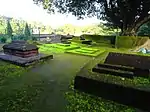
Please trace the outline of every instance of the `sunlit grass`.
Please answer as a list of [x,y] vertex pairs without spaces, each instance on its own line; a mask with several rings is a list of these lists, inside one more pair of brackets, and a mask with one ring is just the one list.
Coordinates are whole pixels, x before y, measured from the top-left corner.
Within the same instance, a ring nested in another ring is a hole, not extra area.
[[106,100],[99,97],[94,96],[81,92],[80,92],[76,90],[74,90],[74,88],[73,81],[70,86],[70,91],[66,92],[65,95],[65,96],[69,103],[68,102],[67,108],[69,112],[137,112],[134,109],[127,106],[126,106],[116,103],[115,102]]
[[[43,82],[41,78],[36,74],[27,74],[27,73],[30,68],[31,67],[25,68],[21,67],[11,64],[7,63],[3,61],[0,61],[0,98],[0,112],[31,112],[32,109],[35,102],[38,98],[39,95],[42,90],[41,86],[38,85],[43,85]],[[30,78],[26,78],[29,77],[30,75]],[[38,84],[37,82],[38,80]]]
[[106,51],[103,49],[95,49],[82,47],[79,49],[78,49],[66,51],[67,53],[71,53],[81,55],[90,56],[95,57],[99,55],[104,52]]

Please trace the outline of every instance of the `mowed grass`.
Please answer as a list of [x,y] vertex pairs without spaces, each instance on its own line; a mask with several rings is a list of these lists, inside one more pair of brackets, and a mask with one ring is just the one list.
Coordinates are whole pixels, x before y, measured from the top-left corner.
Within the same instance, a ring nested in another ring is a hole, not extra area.
[[59,49],[68,50],[80,48],[81,47],[71,44],[63,44],[59,43],[57,44],[45,44],[42,46],[47,47],[58,48]]
[[81,47],[74,45],[70,44],[72,45],[68,44],[63,44],[59,43],[57,44],[48,44],[38,45],[39,49],[40,52],[47,53],[63,53],[68,50],[77,49]]
[[[31,81],[30,79],[26,79],[26,83],[25,84],[21,77],[23,77],[23,73],[27,71],[27,68],[24,68],[0,61],[0,112],[29,112],[29,109],[32,108],[34,101],[37,97],[39,92],[40,92],[40,88],[38,88],[38,89],[34,87],[34,84],[37,79],[36,77]],[[31,78],[34,76],[32,75],[30,78]],[[40,81],[41,79],[39,78],[38,80]]]
[[104,52],[106,51],[103,49],[99,49],[101,50],[92,48],[81,47],[80,49],[76,49],[67,51],[65,52],[70,53],[82,55],[95,57],[99,55]]
[[68,53],[70,53],[78,55],[82,55],[95,57],[99,55],[105,51],[105,50],[101,48],[100,50],[98,49],[91,48],[89,47],[85,47],[88,45],[84,46],[86,45],[81,45],[77,43],[67,44],[63,44],[60,43],[56,44],[46,44],[39,46],[40,50],[39,48],[40,52],[47,53],[45,52],[50,53],[65,53],[63,52]]

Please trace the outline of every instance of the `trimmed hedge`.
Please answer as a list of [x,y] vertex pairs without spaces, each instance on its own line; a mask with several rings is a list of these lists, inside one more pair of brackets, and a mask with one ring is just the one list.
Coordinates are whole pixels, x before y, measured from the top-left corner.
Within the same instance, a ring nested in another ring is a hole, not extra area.
[[116,39],[116,47],[119,48],[133,48],[136,42],[136,37],[134,36],[118,36]]
[[137,46],[143,45],[149,38],[150,37],[142,37],[128,36],[120,36],[116,37],[116,43],[115,44],[116,48],[133,48]]
[[84,35],[86,34],[82,35],[82,37],[84,37],[86,39],[94,41],[98,43],[104,42],[109,43],[115,45],[116,37],[117,36],[112,36],[98,35]]

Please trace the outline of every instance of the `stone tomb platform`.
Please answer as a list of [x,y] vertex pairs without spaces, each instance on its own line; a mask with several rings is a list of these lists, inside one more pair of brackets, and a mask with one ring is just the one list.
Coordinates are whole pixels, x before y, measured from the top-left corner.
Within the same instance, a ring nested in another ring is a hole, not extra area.
[[0,60],[6,61],[17,65],[19,66],[26,67],[31,65],[35,63],[36,62],[40,61],[41,60],[49,59],[53,59],[53,55],[50,55],[39,53],[39,55],[26,58],[24,58],[12,55],[6,54],[2,51],[0,53]]

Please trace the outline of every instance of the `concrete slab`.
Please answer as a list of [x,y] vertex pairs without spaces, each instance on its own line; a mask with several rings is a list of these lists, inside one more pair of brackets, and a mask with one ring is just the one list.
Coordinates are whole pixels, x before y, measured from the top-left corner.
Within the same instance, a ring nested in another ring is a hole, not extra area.
[[39,55],[27,58],[24,58],[16,56],[6,54],[2,51],[0,51],[0,60],[2,60],[15,64],[19,66],[21,66],[25,67],[31,65],[36,62],[41,60],[48,59],[53,59],[53,55],[50,55],[39,53]]

